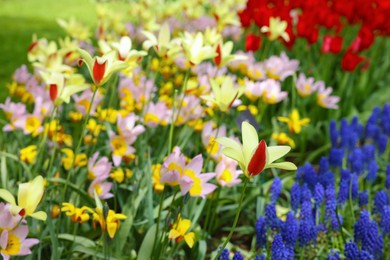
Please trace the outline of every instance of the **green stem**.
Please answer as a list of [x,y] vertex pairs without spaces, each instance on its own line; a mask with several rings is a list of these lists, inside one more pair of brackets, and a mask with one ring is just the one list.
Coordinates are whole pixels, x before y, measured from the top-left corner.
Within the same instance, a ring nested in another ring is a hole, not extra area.
[[161,214],[163,206],[163,203],[165,195],[166,188],[165,187],[161,195],[159,204],[159,208],[157,220],[156,225],[156,230],[155,234],[154,239],[152,250],[152,257],[156,248],[156,244],[158,237],[159,229]]
[[241,210],[245,194],[245,191],[250,178],[246,177],[245,177],[243,189],[242,190],[240,199],[238,207],[233,224],[231,228],[231,230],[228,236],[222,246],[219,250],[219,252],[214,259],[215,260],[217,260],[226,246],[230,240],[233,234],[235,229],[238,222],[239,217]]
[[85,120],[84,121],[81,132],[79,140],[75,150],[71,168],[70,167],[70,172],[68,173],[64,189],[63,196],[63,200],[65,200],[65,198],[69,182],[72,175],[74,175],[75,171],[75,163],[77,155],[79,151],[84,134],[85,129],[88,122],[91,110],[96,94],[98,90],[98,87],[96,87],[93,93],[93,95],[89,105]]

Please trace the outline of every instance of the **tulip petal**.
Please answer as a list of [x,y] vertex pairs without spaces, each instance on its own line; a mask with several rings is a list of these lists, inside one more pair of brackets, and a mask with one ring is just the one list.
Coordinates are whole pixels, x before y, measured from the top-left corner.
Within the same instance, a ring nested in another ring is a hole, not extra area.
[[13,205],[16,205],[16,202],[14,197],[9,191],[4,189],[0,189],[0,198],[1,198],[6,201]]
[[277,168],[285,170],[297,170],[297,169],[296,165],[290,162],[281,162],[279,163],[274,163],[266,165],[265,169],[266,168]]
[[245,165],[245,163],[242,150],[241,149],[237,150],[230,147],[227,147],[222,149],[222,153],[226,156],[238,162],[243,165]]
[[249,162],[256,148],[256,146],[258,150],[259,142],[257,133],[255,129],[252,125],[245,121],[242,124],[242,138],[243,144],[244,156],[245,162]]
[[267,147],[267,165],[273,163],[273,162],[287,154],[291,149],[291,147],[287,146],[269,146],[271,147]]
[[267,150],[267,146],[264,140],[261,140],[248,164],[247,169],[249,176],[254,176],[261,173],[263,171],[266,164]]
[[31,217],[39,220],[46,221],[47,217],[47,216],[46,212],[42,211],[37,211],[39,212],[36,212],[32,214],[28,215]]

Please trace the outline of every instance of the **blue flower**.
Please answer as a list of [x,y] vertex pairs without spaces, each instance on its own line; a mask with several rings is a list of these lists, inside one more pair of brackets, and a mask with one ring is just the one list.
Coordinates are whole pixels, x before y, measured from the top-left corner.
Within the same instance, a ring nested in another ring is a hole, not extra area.
[[240,252],[236,252],[236,254],[235,252],[232,259],[235,260],[244,260],[244,258]]
[[[300,186],[298,182],[294,182],[293,187],[292,185],[290,193],[291,195],[291,202],[290,202],[292,210],[297,211],[297,210],[299,207],[301,200],[301,190]],[[389,179],[390,181],[390,178]]]
[[359,175],[363,173],[364,171],[364,155],[361,148],[355,148],[348,156],[348,162],[351,168],[352,172],[356,173]]
[[276,209],[274,204],[266,204],[265,209],[265,222],[267,226],[273,230],[277,229],[278,231],[282,226],[282,221],[277,217],[276,213]]
[[329,161],[327,157],[323,156],[323,158],[322,156],[319,162],[318,172],[318,176],[319,175],[323,174],[328,171],[329,167]]
[[328,185],[334,186],[335,181],[334,174],[332,171],[326,171],[325,173],[321,174],[319,178],[319,182],[325,187],[330,186]]
[[329,184],[325,190],[325,198],[326,196],[325,205],[325,219],[327,222],[331,224],[332,231],[333,230],[338,230],[339,226],[336,213],[337,202],[336,199],[335,190],[333,186]]
[[367,181],[371,183],[373,183],[375,180],[377,176],[378,168],[378,166],[375,160],[371,160],[368,165],[368,173],[366,177]]
[[312,204],[310,200],[308,201],[304,201],[301,206],[300,223],[298,237],[299,244],[300,246],[304,246],[308,245],[311,241],[315,241],[315,240],[317,236],[317,230],[315,226],[312,211]]
[[359,196],[358,201],[359,207],[363,207],[367,205],[368,204],[369,196],[367,192],[368,191],[361,191],[363,192],[359,192]]
[[390,106],[389,104],[385,104],[382,111],[381,118],[381,124],[384,131],[386,135],[390,136]]
[[287,245],[294,247],[295,244],[298,236],[299,228],[299,221],[295,218],[294,213],[290,211],[287,216],[282,233],[283,239]]
[[359,255],[359,258],[357,259],[362,260],[374,260],[374,257],[368,252],[364,250],[362,250]]
[[347,121],[348,120],[344,118],[341,120],[340,127],[341,144],[341,148],[342,147],[346,149],[348,148],[349,140],[351,131]]
[[315,204],[316,208],[319,208],[321,205],[323,201],[325,193],[324,188],[321,183],[317,183],[314,190],[314,196]]
[[267,237],[266,236],[267,231],[265,219],[261,216],[257,219],[255,230],[256,228],[256,244],[257,248],[265,248],[266,244]]
[[345,247],[344,254],[347,260],[350,260],[359,259],[359,257],[360,253],[358,248],[355,242],[349,241],[351,242],[346,243]]
[[255,260],[266,260],[266,258],[264,254],[260,255],[262,256],[256,255]]
[[311,201],[312,197],[312,193],[307,184],[305,183],[301,188],[301,203],[305,202],[306,201]]
[[276,203],[277,200],[280,195],[282,188],[282,183],[279,177],[275,177],[270,190],[271,196],[271,203]]
[[326,259],[331,260],[340,260],[340,256],[338,252],[334,252],[333,248],[328,255],[328,258]]
[[390,189],[390,164],[388,164],[386,170],[386,176],[385,187],[388,189]]
[[389,236],[390,236],[390,206],[385,206],[382,213],[381,217],[380,226],[382,231],[384,235]]
[[336,148],[332,147],[329,153],[329,162],[331,166],[336,168],[339,167],[341,168],[343,163],[344,153],[344,149],[340,148]]
[[275,237],[273,243],[272,241],[271,254],[272,254],[271,259],[274,260],[288,260],[290,255],[288,250],[284,243],[281,235],[279,234],[278,233]]
[[362,149],[364,155],[364,159],[367,164],[372,160],[375,160],[375,151],[376,149],[374,145],[372,144],[367,144],[363,146]]
[[358,195],[359,186],[358,181],[358,176],[355,174],[351,174],[352,183],[351,186],[351,191],[352,199],[356,199],[356,198]]
[[383,237],[379,235],[378,229],[378,225],[375,221],[371,221],[369,212],[367,210],[363,210],[360,215],[360,217],[354,225],[354,236],[356,241],[361,243],[362,250],[366,251],[374,256],[374,258],[379,258],[382,256],[384,243],[383,242]]
[[219,256],[218,259],[219,260],[229,260],[229,255],[230,257],[229,251],[226,247]]
[[298,167],[297,171],[297,175],[302,177],[303,181],[312,189],[313,189],[315,185],[318,181],[316,172],[314,168],[310,163],[306,163],[304,166]]
[[388,139],[388,137],[384,134],[380,134],[377,139],[377,142],[379,154],[383,154],[386,150]]
[[350,181],[351,180],[341,180],[340,182],[339,191],[337,197],[337,202],[342,205],[343,204],[347,201],[349,197]]
[[384,190],[381,191],[376,193],[374,200],[374,213],[377,213],[382,214],[384,207],[385,206],[389,204],[389,198],[387,192]]

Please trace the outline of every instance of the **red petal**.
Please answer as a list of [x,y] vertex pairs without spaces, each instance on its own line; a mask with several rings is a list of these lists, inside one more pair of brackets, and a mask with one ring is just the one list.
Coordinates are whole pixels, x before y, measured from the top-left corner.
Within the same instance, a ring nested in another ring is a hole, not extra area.
[[53,102],[54,102],[54,101],[57,97],[58,93],[58,89],[57,84],[50,84],[50,97]]
[[24,208],[20,210],[18,214],[22,217],[24,217],[26,213]]
[[216,50],[217,55],[214,59],[214,63],[218,66],[221,64],[222,56],[221,52],[221,48],[220,44],[218,44]]
[[77,65],[78,63],[78,65],[80,68],[83,64],[83,60],[81,59],[79,59]]
[[38,41],[33,42],[30,46],[29,45],[28,52],[30,52],[38,45]]
[[264,140],[261,140],[259,144],[251,158],[247,168],[249,176],[253,176],[257,175],[262,172],[265,166],[266,162],[266,144]]
[[105,73],[106,65],[106,59],[101,65],[98,61],[98,59],[95,59],[95,62],[93,68],[93,76],[95,83],[99,84],[103,78]]

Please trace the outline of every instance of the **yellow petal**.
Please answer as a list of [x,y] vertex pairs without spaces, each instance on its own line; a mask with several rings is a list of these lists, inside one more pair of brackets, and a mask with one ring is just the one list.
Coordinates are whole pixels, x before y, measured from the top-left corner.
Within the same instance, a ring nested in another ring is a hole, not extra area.
[[191,232],[187,234],[184,237],[184,239],[188,246],[191,248],[193,247],[195,241],[193,240],[195,240],[195,236],[194,232]]
[[244,121],[242,124],[242,134],[243,146],[244,158],[245,162],[249,162],[251,158],[253,153],[257,147],[259,143],[257,132],[255,128],[250,124],[248,122]]
[[29,215],[33,213],[41,200],[44,192],[44,181],[42,176],[38,176],[30,183],[23,183],[19,185],[18,200],[18,205],[26,210],[26,215]]
[[266,165],[273,163],[276,160],[282,157],[288,153],[291,149],[291,147],[287,146],[269,146],[271,147],[267,147],[267,161]]
[[111,239],[113,238],[116,232],[117,228],[117,224],[115,223],[107,223],[107,231]]
[[37,211],[39,212],[36,212],[32,214],[28,215],[31,217],[39,220],[46,221],[47,217],[47,216],[46,212],[42,211]]
[[1,198],[6,201],[13,205],[16,205],[15,199],[13,195],[7,190],[3,189],[0,189],[0,198]]
[[269,164],[264,168],[277,168],[285,170],[297,170],[297,169],[296,165],[290,162],[283,162],[279,163],[273,163]]

